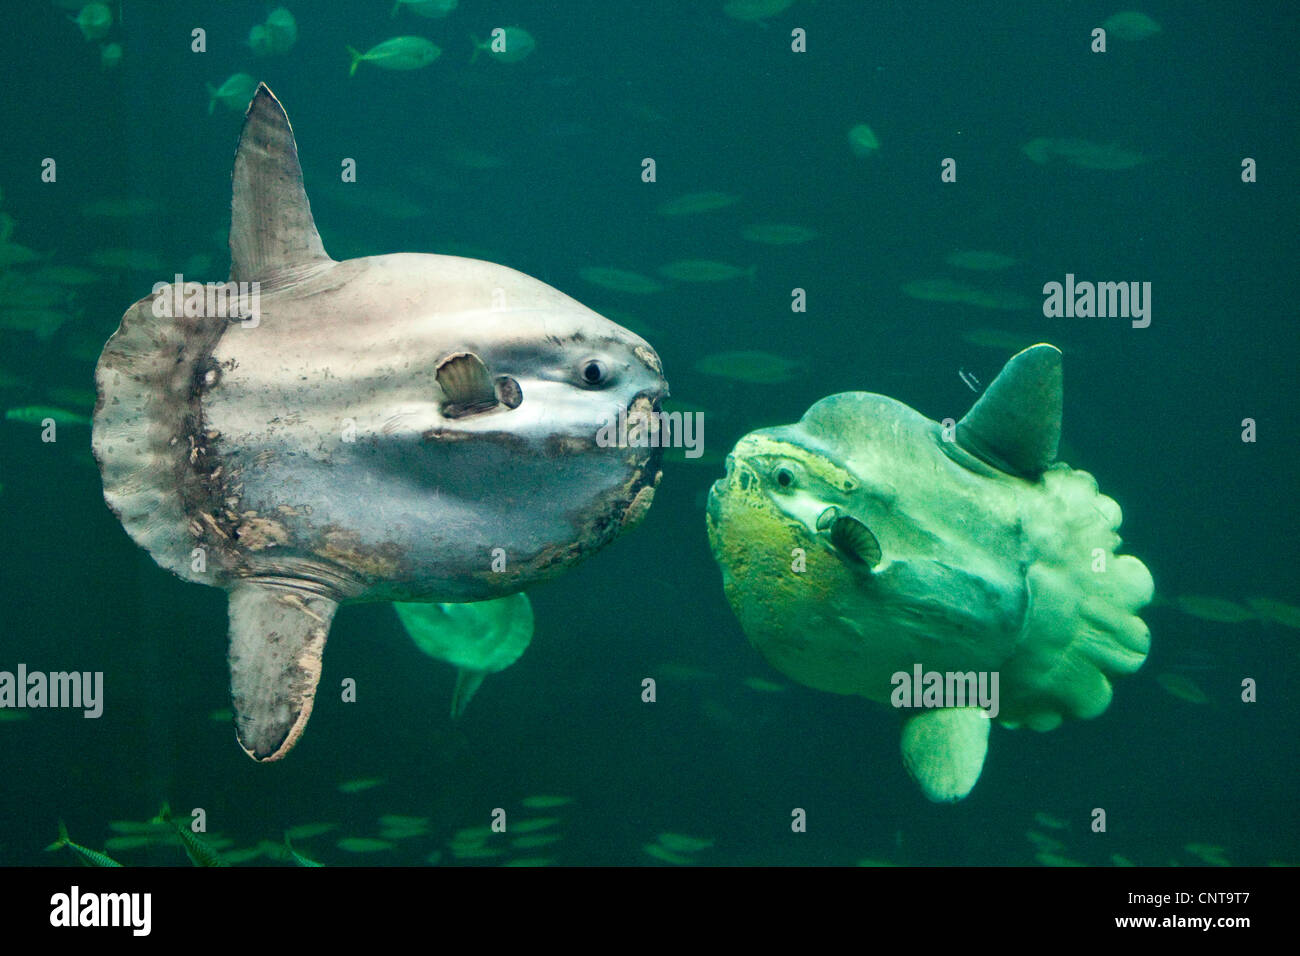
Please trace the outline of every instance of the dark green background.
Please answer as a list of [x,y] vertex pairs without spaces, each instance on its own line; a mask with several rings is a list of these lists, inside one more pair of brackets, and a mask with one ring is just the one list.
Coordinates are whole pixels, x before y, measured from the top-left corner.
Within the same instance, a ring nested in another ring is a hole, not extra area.
[[[84,316],[46,341],[0,329],[3,407],[44,404],[49,386],[92,388],[93,362],[78,357],[111,335],[126,307],[197,252],[225,277],[230,165],[242,116],[220,107],[209,117],[205,86],[242,69],[268,82],[291,114],[319,229],[332,256],[464,249],[539,277],[596,309],[633,314],[661,355],[675,396],[706,408],[706,449],[721,454],[751,428],[794,420],[816,399],[841,390],[883,391],[934,418],[960,417],[973,398],[957,371],[990,381],[1009,354],[965,344],[962,332],[993,326],[1066,348],[1065,444],[1124,510],[1126,547],[1149,564],[1160,593],[1297,599],[1295,4],[1145,4],[1164,31],[1101,56],[1088,52],[1088,30],[1124,4],[803,2],[763,26],[728,19],[714,2],[463,3],[447,20],[391,19],[386,1],[291,4],[301,35],[291,54],[257,61],[241,43],[270,7],[256,2],[123,3],[123,65],[109,74],[63,12],[47,3],[11,3],[0,43],[0,186],[18,241],[70,264],[107,245],[158,251],[170,268],[162,277],[119,272],[81,294]],[[1271,624],[1212,624],[1159,605],[1148,610],[1153,654],[1101,718],[1043,734],[995,729],[982,781],[959,806],[931,806],[903,771],[896,716],[877,705],[799,688],[763,695],[740,684],[747,675],[785,682],[751,650],[725,602],[704,533],[702,495],[721,467],[670,463],[648,521],[587,564],[532,593],[538,633],[523,660],[486,683],[457,727],[446,718],[453,672],[418,653],[387,606],[347,607],[335,621],[314,716],[301,743],[283,764],[257,767],[209,712],[228,706],[223,592],[177,581],[130,541],[104,505],[86,430],[67,427],[47,446],[31,426],[0,421],[0,668],[104,670],[104,717],[49,711],[0,726],[0,864],[43,864],[60,816],[80,842],[102,847],[109,820],[147,818],[165,798],[246,845],[308,820],[340,821],[340,830],[307,845],[324,862],[418,863],[450,834],[533,792],[571,793],[559,844],[541,852],[564,864],[652,863],[639,846],[663,829],[716,838],[711,863],[1028,863],[1034,812],[1068,819],[1068,856],[1101,865],[1115,852],[1141,863],[1191,862],[1185,842],[1222,844],[1235,864],[1297,859],[1296,633]],[[954,274],[943,257],[964,248],[1000,250],[1019,262],[987,281],[1039,301],[1043,282],[1079,279],[1151,281],[1154,319],[1144,331],[1118,319],[1059,319],[908,299],[898,289],[909,280]],[[604,291],[577,278],[585,265],[643,270],[688,257],[757,265],[756,281],[682,286],[648,298]],[[1151,160],[1120,172],[1028,162],[1019,147],[1042,135],[1115,142]],[[757,348],[803,361],[803,373],[784,386],[744,385],[693,371],[701,356]],[[349,80],[345,44],[363,49],[400,32],[430,36],[445,52],[430,68],[404,74],[363,67]],[[401,220],[357,211],[331,197],[343,156],[356,158],[362,181],[427,206],[429,215]],[[336,836],[373,834],[382,813],[432,815],[435,834],[379,856],[353,857],[334,848]],[[538,49],[521,64],[470,63],[470,35],[515,22],[534,34]],[[694,218],[659,217],[657,204],[698,188],[737,193],[742,203]],[[166,209],[143,220],[86,220],[79,211],[88,200],[147,194]],[[757,220],[802,223],[823,235],[805,246],[769,247],[742,241],[739,229]],[[1214,702],[1198,707],[1163,692],[1153,675],[1184,663]],[[658,704],[640,703],[640,680],[675,662],[714,674],[699,681],[660,680]],[[446,159],[456,145],[499,156],[499,169],[467,170]],[[864,121],[879,135],[879,154],[855,158],[846,131]],[[385,786],[350,796],[335,791],[341,780],[384,776]],[[333,690],[345,676],[359,681],[359,703],[342,706]],[[1091,808],[1108,810],[1109,834],[1087,833]],[[1257,679],[1261,702],[1241,705],[1238,682]],[[188,31],[207,28],[208,53],[189,53]],[[1240,183],[1241,157],[1259,161],[1259,183]],[[791,27],[808,30],[808,53],[789,52]],[[958,183],[940,184],[939,160],[957,159]],[[808,313],[790,313],[792,287],[808,289]],[[808,809],[808,833],[789,833],[794,806]],[[44,156],[57,158],[58,183],[39,182]],[[658,160],[658,183],[639,181],[644,156]],[[1244,417],[1258,421],[1258,443],[1240,442]],[[122,857],[176,863],[179,850]]]

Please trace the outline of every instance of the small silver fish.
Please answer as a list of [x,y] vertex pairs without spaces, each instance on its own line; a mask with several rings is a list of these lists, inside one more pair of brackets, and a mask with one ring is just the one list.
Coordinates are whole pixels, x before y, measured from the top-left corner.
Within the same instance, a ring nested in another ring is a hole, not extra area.
[[56,424],[75,425],[88,425],[92,422],[87,416],[59,408],[44,406],[27,406],[15,409],[10,409],[5,412],[5,420],[18,422],[26,424],[43,424],[45,420],[53,420]]
[[400,36],[381,42],[363,54],[350,46],[346,47],[351,58],[349,76],[354,76],[361,62],[369,62],[384,69],[401,71],[418,69],[427,66],[436,60],[441,53],[441,49],[426,38],[410,36]]
[[67,847],[86,865],[100,867],[119,867],[123,865],[105,854],[91,849],[71,841],[64,823],[61,819],[58,824],[59,834],[55,842],[45,848],[49,853]]

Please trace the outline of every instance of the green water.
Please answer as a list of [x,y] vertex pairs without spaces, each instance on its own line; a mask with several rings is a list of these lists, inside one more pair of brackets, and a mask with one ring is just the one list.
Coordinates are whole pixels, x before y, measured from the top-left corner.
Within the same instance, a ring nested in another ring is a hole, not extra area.
[[[290,3],[301,32],[290,52],[258,59],[242,44],[268,5],[124,2],[106,39],[88,43],[54,4],[10,4],[0,105],[0,209],[14,220],[10,238],[49,259],[4,267],[0,283],[50,264],[81,265],[100,274],[59,306],[70,318],[42,336],[0,318],[0,405],[92,411],[94,361],[127,307],[182,267],[225,278],[231,161],[243,113],[209,105],[206,88],[241,70],[269,83],[292,118],[319,233],[334,259],[399,251],[465,254],[513,266],[636,328],[658,349],[674,397],[704,409],[706,460],[755,428],[796,420],[816,399],[845,390],[881,391],[936,419],[963,414],[975,397],[960,372],[988,384],[1014,349],[973,344],[976,331],[1065,349],[1065,448],[1124,509],[1124,546],[1150,567],[1160,596],[1268,597],[1297,604],[1296,256],[1294,5],[1145,4],[1160,33],[1091,54],[1088,33],[1115,5],[797,2],[762,25],[726,16],[722,2],[528,4],[464,1],[443,20],[390,14],[387,3]],[[177,580],[132,543],[105,505],[86,427],[63,424],[50,444],[35,425],[0,420],[0,669],[103,671],[104,715],[47,709],[0,721],[0,864],[76,863],[43,852],[63,818],[74,840],[101,850],[113,820],[148,820],[165,800],[243,849],[305,822],[338,824],[294,847],[324,864],[499,863],[541,857],[563,864],[669,864],[642,849],[664,830],[714,841],[687,857],[710,864],[1009,864],[1034,862],[1030,829],[1061,841],[1060,855],[1088,863],[1195,864],[1186,843],[1217,845],[1232,864],[1297,863],[1297,631],[1265,620],[1218,624],[1161,603],[1148,609],[1152,654],[1100,717],[1041,734],[995,728],[982,780],[962,803],[929,804],[905,773],[889,708],[796,686],[751,649],[726,602],[705,535],[703,499],[722,464],[669,461],[648,520],[585,564],[531,592],[537,633],[521,661],[487,680],[459,722],[447,718],[454,672],[419,653],[387,605],[346,606],[334,621],[315,710],[303,739],[285,762],[261,767],[240,753],[228,718],[224,593]],[[1041,287],[1065,278],[1152,283],[1151,326],[1137,330],[1124,318],[1044,318]],[[755,269],[752,279],[675,284],[647,296],[608,290],[578,277],[589,266],[641,271],[699,258]],[[457,860],[446,845],[457,829],[490,825],[495,807],[511,821],[554,816],[559,842],[507,850],[498,857]],[[349,79],[347,53],[404,33],[429,37],[443,52],[429,67],[400,73],[363,64]],[[760,385],[697,370],[706,355],[759,349],[797,362],[786,381]],[[1088,140],[1138,157],[1124,169],[1089,168],[1059,155],[1037,164],[1021,148],[1037,138]],[[903,293],[908,282],[947,277],[1023,299],[1016,308],[924,300]],[[473,36],[518,23],[537,43],[521,62],[470,61]],[[351,853],[338,840],[379,836],[383,814],[428,817],[427,831],[373,853]],[[772,246],[741,237],[753,223],[791,223],[817,231],[808,243]],[[664,217],[660,204],[703,189],[739,198],[714,211]],[[993,250],[1016,261],[985,273],[945,264],[956,250]],[[151,200],[142,216],[86,215],[86,204],[121,196]],[[124,864],[184,864],[179,846],[117,852]],[[152,252],[156,268],[94,265],[104,249]],[[1154,679],[1163,672],[1194,679],[1209,703],[1173,697]],[[865,122],[880,148],[856,156],[848,130]],[[360,200],[339,189],[343,158],[356,159]],[[573,797],[553,810],[522,807],[536,793]],[[104,70],[99,45],[120,42],[123,62]],[[1258,183],[1241,182],[1242,158],[1258,161]],[[367,777],[383,783],[347,794],[338,785]],[[657,702],[641,701],[643,678],[658,679]],[[1258,682],[1258,703],[1240,701],[1244,678]],[[1088,830],[1096,807],[1107,810],[1107,833]],[[791,52],[793,28],[807,30],[807,53]],[[807,833],[791,832],[792,809],[807,811]],[[189,49],[194,28],[206,29],[206,54]],[[956,159],[957,182],[940,181],[944,158]],[[791,312],[793,288],[806,290],[807,311]],[[1244,418],[1256,420],[1257,442],[1241,441]],[[356,703],[338,699],[347,678],[357,682]],[[56,181],[41,181],[44,158],[56,160]],[[1044,830],[1036,812],[1067,823]]]

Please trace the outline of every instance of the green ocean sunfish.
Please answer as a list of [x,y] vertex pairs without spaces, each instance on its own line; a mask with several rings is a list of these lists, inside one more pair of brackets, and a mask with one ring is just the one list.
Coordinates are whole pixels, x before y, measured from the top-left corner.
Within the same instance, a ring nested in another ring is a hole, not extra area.
[[[974,787],[983,767],[992,721],[1049,731],[1067,717],[1094,718],[1111,703],[1111,677],[1136,671],[1148,654],[1149,629],[1136,613],[1152,599],[1152,576],[1138,558],[1117,553],[1121,508],[1099,492],[1093,476],[1056,461],[1062,408],[1061,352],[1041,343],[1016,354],[961,421],[940,425],[892,398],[857,391],[819,400],[796,424],[760,429],[738,441],[707,501],[707,529],[727,597],[749,640],[773,666],[801,684],[829,692],[859,695],[903,709],[903,760],[928,797],[939,802],[961,799]],[[916,672],[963,676],[963,694],[921,702],[896,693]],[[976,702],[973,683],[982,673],[993,692]]]

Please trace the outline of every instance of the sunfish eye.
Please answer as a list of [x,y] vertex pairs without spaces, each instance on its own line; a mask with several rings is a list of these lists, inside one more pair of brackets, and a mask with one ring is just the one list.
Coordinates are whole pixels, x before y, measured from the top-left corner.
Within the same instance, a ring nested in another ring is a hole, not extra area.
[[609,374],[606,364],[598,359],[592,358],[584,361],[581,365],[581,376],[584,384],[594,387],[605,383]]

